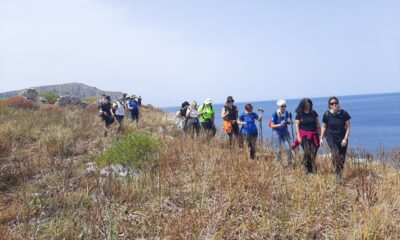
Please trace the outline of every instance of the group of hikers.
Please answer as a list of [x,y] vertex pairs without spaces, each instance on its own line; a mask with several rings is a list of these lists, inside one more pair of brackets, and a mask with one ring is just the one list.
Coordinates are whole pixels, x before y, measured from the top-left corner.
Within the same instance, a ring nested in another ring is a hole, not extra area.
[[126,112],[130,112],[130,116],[132,121],[138,124],[139,122],[140,109],[142,105],[142,100],[141,96],[134,96],[136,95],[128,96],[127,94],[123,94],[123,96],[117,100],[113,101],[110,96],[103,94],[97,101],[98,108],[100,116],[105,123],[104,136],[108,136],[108,130],[115,120],[119,123],[118,132],[122,132],[123,125]]
[[[304,152],[303,159],[305,173],[310,174],[314,173],[314,168],[317,151],[323,143],[325,138],[331,152],[331,157],[335,170],[337,180],[342,179],[342,176],[350,131],[350,116],[348,112],[340,108],[338,97],[330,97],[328,100],[328,109],[323,115],[321,127],[317,112],[313,108],[313,103],[311,99],[307,98],[302,98],[295,111],[297,113],[293,122],[292,114],[286,110],[287,107],[285,99],[276,100],[277,108],[273,113],[268,126],[272,128],[272,140],[275,151],[275,160],[280,163],[282,151],[286,152],[288,162],[289,166],[293,164],[293,152],[300,144]],[[255,121],[259,121],[261,126],[264,109],[260,108],[255,112],[252,104],[249,103],[245,105],[245,111],[239,115],[239,109],[234,103],[233,97],[229,95],[221,112],[221,117],[223,121],[222,129],[228,136],[229,140],[229,144],[232,148],[237,142],[239,147],[243,147],[243,141],[247,143],[250,152],[249,154],[251,159],[256,159],[256,144],[259,132]],[[198,135],[203,131],[208,141],[216,134],[215,119],[215,110],[212,104],[212,100],[208,98],[198,107],[196,101],[190,103],[186,101],[182,103],[181,108],[175,115],[181,120],[181,126],[186,135],[193,137]],[[291,126],[292,136],[290,135],[288,126]],[[296,132],[296,138],[293,132],[293,124]]]

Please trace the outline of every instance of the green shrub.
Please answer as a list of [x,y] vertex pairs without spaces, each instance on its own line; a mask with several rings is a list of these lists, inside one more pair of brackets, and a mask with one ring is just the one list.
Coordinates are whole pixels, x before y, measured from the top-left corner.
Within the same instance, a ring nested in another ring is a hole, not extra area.
[[53,104],[55,104],[60,96],[55,94],[56,93],[50,92],[45,92],[47,93],[42,93],[38,95],[47,99],[48,103]]
[[95,156],[100,166],[104,167],[108,164],[119,164],[126,165],[130,166],[134,168],[140,168],[148,162],[155,160],[157,154],[160,150],[162,146],[162,143],[160,139],[141,133],[132,133],[122,138],[115,143],[107,150]]
[[81,100],[82,102],[91,103],[96,103],[97,102],[97,98],[95,97],[88,97],[86,98],[82,98]]

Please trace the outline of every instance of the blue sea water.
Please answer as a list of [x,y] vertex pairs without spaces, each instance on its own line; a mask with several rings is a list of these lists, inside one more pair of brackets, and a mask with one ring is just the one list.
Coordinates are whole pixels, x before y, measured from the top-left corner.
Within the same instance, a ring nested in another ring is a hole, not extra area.
[[[338,96],[340,102],[341,108],[349,112],[351,116],[351,131],[349,145],[352,148],[359,148],[374,152],[383,149],[389,150],[400,147],[400,93],[392,93],[390,94],[360,95],[356,96]],[[259,102],[251,102],[256,110],[261,107],[265,110],[263,117],[263,137],[266,139],[271,138],[272,131],[268,126],[268,122],[271,117],[273,112],[277,109],[275,101],[263,101]],[[327,104],[328,98],[312,98],[314,105],[314,109],[319,115],[320,120],[322,120],[322,115],[327,109]],[[216,111],[216,125],[219,133],[223,133],[221,127],[222,126],[221,111],[224,104],[213,104]],[[293,119],[296,115],[294,111],[298,104],[300,99],[287,100],[287,110],[293,113]],[[244,111],[245,102],[236,102],[240,113]],[[179,110],[179,107],[170,107],[162,109],[167,112],[175,112]],[[188,99],[189,102],[193,100]]]

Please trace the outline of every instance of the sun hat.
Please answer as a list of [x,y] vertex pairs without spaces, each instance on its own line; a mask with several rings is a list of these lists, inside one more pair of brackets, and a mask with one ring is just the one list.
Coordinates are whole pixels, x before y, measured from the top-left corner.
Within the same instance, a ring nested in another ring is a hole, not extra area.
[[210,98],[206,98],[204,102],[206,104],[212,104],[212,99]]
[[278,99],[280,100],[277,100],[276,105],[277,103],[277,107],[278,106],[286,105],[286,100],[282,99]]

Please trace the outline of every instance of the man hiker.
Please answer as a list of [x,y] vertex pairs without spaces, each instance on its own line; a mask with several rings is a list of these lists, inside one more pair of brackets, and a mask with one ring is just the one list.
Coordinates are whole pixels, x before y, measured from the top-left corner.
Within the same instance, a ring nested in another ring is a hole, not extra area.
[[104,137],[108,135],[108,130],[110,126],[114,121],[114,114],[112,110],[111,97],[109,96],[105,96],[104,99],[104,103],[100,106],[99,107],[99,112],[100,116],[105,123]]
[[215,122],[215,111],[212,105],[212,100],[209,98],[207,98],[202,105],[198,108],[198,113],[200,117],[200,122],[208,140],[216,134]]
[[136,121],[137,125],[139,121],[139,107],[136,96],[134,95],[132,95],[128,103],[128,109],[130,110],[131,116],[132,121]]

